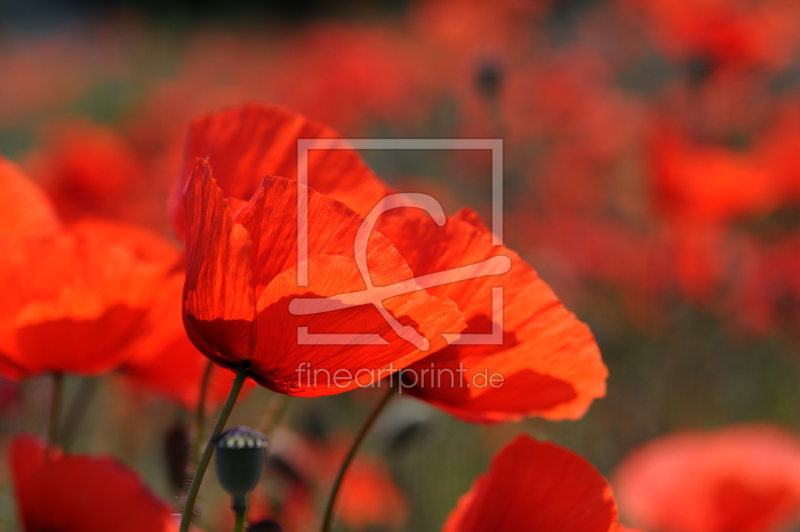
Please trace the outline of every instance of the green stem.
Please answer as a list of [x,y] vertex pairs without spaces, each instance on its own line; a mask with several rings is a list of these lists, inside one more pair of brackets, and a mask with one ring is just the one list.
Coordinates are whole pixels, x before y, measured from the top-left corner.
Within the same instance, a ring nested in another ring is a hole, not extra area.
[[266,436],[269,441],[275,428],[278,426],[285,415],[290,403],[291,396],[279,393],[275,393],[270,401],[266,412],[261,421],[261,432]]
[[205,414],[207,391],[214,364],[210,359],[205,369],[201,382],[200,393],[196,411],[195,424],[195,437],[193,449],[193,464],[198,464],[200,457],[200,447],[204,438],[205,424]]
[[232,508],[235,514],[235,522],[233,532],[243,532],[246,521],[248,506],[248,500],[247,495],[243,497],[238,497],[234,498]]
[[60,438],[61,446],[67,452],[72,446],[85,417],[92,399],[98,387],[100,378],[84,378],[73,398],[64,420],[63,427],[61,431]]
[[28,407],[27,409],[28,399],[27,401],[29,381],[27,380],[23,380],[18,383],[17,393],[19,424],[20,431],[25,432],[29,432],[30,430],[29,416],[27,414]]
[[235,404],[242,387],[248,375],[249,361],[245,361],[238,369],[228,397],[199,462],[189,490],[181,521],[180,532],[188,532],[190,525],[197,496],[205,473],[207,469],[214,451],[215,446],[212,441],[220,434],[226,423]]
[[58,432],[60,420],[60,414],[63,391],[63,375],[60,373],[53,373],[53,388],[51,398],[51,402],[50,417],[48,429],[48,446],[51,447],[58,445]]
[[378,403],[375,405],[370,413],[363,423],[344,460],[341,465],[331,490],[325,511],[321,532],[329,532],[332,526],[337,497],[347,471],[367,435],[377,419],[395,394],[396,388],[390,383],[388,390]]

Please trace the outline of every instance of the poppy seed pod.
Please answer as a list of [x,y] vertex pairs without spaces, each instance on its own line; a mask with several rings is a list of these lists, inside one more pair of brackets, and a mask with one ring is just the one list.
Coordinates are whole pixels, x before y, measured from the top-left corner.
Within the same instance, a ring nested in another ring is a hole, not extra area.
[[224,490],[235,499],[247,496],[256,486],[260,478],[263,464],[264,451],[267,445],[267,440],[262,434],[248,427],[238,426],[221,433],[213,442],[216,448],[215,457],[215,463],[219,481]]

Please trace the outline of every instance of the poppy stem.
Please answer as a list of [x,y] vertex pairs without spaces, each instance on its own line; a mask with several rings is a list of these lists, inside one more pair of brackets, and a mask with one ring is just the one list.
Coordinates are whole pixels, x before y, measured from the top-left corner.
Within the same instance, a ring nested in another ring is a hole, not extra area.
[[268,406],[267,411],[264,415],[261,422],[261,431],[269,440],[275,428],[279,425],[286,413],[290,402],[291,396],[277,393],[275,393],[271,399]]
[[207,469],[214,451],[215,446],[213,442],[216,436],[220,434],[226,423],[236,402],[239,394],[248,375],[248,370],[250,366],[249,360],[246,360],[238,369],[228,397],[199,462],[189,490],[180,525],[180,532],[188,532],[193,514],[195,504],[204,475]]
[[83,379],[67,411],[60,435],[60,440],[62,448],[67,451],[71,448],[85,417],[92,399],[99,385],[100,379],[95,377]]
[[29,380],[23,380],[18,383],[17,390],[17,400],[20,431],[25,432],[30,431],[30,418],[27,414],[28,410],[28,396]]
[[51,404],[50,417],[48,429],[48,447],[52,447],[58,445],[58,437],[61,405],[63,393],[63,375],[57,372],[53,374],[53,386],[51,398]]
[[242,497],[234,497],[232,508],[235,514],[235,522],[233,532],[243,532],[246,521],[248,506],[248,502],[247,496]]
[[214,363],[210,359],[205,369],[201,382],[200,392],[197,407],[195,421],[195,437],[193,449],[193,463],[198,464],[200,457],[200,447],[204,438],[205,424],[205,412],[207,392]]
[[326,507],[321,532],[330,532],[333,523],[334,513],[338,495],[345,476],[362,443],[377,419],[395,394],[397,388],[394,386],[394,382],[390,379],[389,387],[387,391],[378,403],[374,406],[372,410],[361,426],[344,460],[341,465],[331,490]]

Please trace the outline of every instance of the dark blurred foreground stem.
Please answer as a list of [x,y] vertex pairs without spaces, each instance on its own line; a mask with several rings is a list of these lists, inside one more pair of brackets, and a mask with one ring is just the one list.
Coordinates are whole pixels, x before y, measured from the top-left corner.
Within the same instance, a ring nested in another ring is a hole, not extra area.
[[238,369],[228,397],[199,462],[189,490],[181,521],[180,532],[188,532],[190,525],[197,496],[204,476],[214,451],[215,446],[213,442],[216,436],[220,434],[226,423],[235,404],[244,383],[248,375],[248,369],[250,365],[249,360],[244,362]]
[[338,493],[340,489],[347,471],[367,435],[377,419],[395,394],[397,389],[394,385],[393,379],[389,379],[389,387],[379,402],[375,405],[370,413],[363,423],[339,469],[337,476],[332,487],[326,507],[321,532],[330,532],[333,522]]
[[48,430],[48,447],[52,447],[58,445],[58,436],[60,420],[60,414],[63,391],[63,375],[60,373],[53,373],[53,386],[51,398],[51,403],[50,416]]
[[86,415],[93,397],[99,385],[100,379],[95,377],[82,379],[79,387],[73,398],[65,417],[59,440],[62,447],[65,451],[69,451],[72,446]]
[[210,360],[208,360],[201,382],[200,392],[197,407],[195,421],[195,438],[193,447],[192,464],[198,464],[200,457],[200,447],[204,438],[205,422],[205,413],[207,392],[214,363]]

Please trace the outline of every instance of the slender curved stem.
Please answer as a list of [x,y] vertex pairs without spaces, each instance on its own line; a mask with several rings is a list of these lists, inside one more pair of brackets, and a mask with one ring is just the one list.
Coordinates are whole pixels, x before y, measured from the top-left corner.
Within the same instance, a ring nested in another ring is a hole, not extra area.
[[207,392],[214,363],[209,359],[201,381],[200,393],[195,418],[195,438],[193,448],[193,464],[198,464],[200,457],[200,447],[204,438],[205,426],[205,413]]
[[377,419],[396,392],[396,387],[390,384],[388,390],[378,403],[374,406],[372,410],[361,426],[344,460],[341,465],[331,490],[326,507],[321,532],[330,532],[333,523],[334,513],[338,494],[347,471],[367,435]]
[[65,416],[60,435],[60,442],[63,449],[68,451],[72,446],[85,417],[92,399],[99,385],[99,378],[84,378],[74,396]]
[[181,521],[180,532],[188,532],[190,525],[197,496],[205,473],[207,469],[214,451],[214,444],[212,443],[215,437],[220,434],[226,423],[235,404],[242,387],[248,375],[249,361],[245,361],[238,369],[228,397],[199,462],[189,490]]
[[50,416],[48,430],[48,446],[51,447],[58,444],[58,436],[60,420],[60,415],[63,392],[63,375],[60,373],[53,373],[53,386],[51,398],[51,403]]

